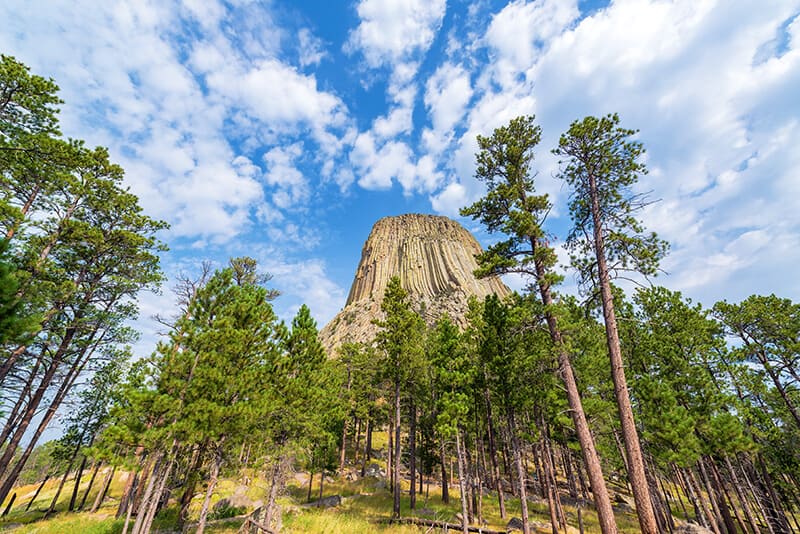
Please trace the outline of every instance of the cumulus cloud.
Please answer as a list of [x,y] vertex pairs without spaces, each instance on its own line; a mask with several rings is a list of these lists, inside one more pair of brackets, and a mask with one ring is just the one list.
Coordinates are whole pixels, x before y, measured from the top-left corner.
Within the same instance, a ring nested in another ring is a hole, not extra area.
[[319,64],[327,54],[323,48],[323,44],[321,40],[312,34],[308,28],[302,28],[298,33],[298,45],[299,61],[302,68]]
[[263,156],[268,170],[264,175],[265,182],[276,188],[272,198],[273,202],[278,208],[287,209],[307,201],[310,193],[308,181],[295,165],[295,161],[302,153],[302,146],[299,142],[285,147],[276,147],[270,150]]
[[360,51],[368,65],[374,68],[385,65],[407,62],[417,52],[427,50],[432,43],[444,15],[446,4],[444,0],[361,0],[357,7],[360,23],[350,34],[346,48],[350,52]]
[[[800,253],[793,246],[800,229],[790,213],[800,210],[797,150],[790,149],[800,141],[797,119],[800,109],[796,93],[800,85],[799,2],[730,5],[709,0],[701,2],[616,2],[579,20],[574,3],[513,2],[494,15],[482,40],[492,62],[472,73],[476,93],[467,112],[466,131],[457,141],[448,166],[461,178],[430,198],[435,210],[450,214],[483,191],[469,176],[474,172],[475,133],[486,134],[516,115],[535,113],[545,133],[538,152],[539,188],[556,199],[555,228],[567,228],[563,207],[566,192],[562,183],[552,179],[558,168],[549,150],[573,119],[619,111],[625,127],[639,128],[651,173],[641,181],[641,191],[654,189],[654,198],[662,199],[641,214],[646,223],[674,245],[664,264],[666,283],[709,302],[737,286],[737,291],[783,290],[800,295],[800,288],[785,268],[800,259]],[[780,288],[756,275],[767,271],[784,273],[774,279],[790,280]]]

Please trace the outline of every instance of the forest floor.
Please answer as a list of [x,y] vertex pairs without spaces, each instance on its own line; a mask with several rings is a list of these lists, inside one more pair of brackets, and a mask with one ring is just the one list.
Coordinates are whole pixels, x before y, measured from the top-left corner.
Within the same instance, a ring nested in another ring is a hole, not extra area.
[[[392,506],[392,497],[383,479],[373,477],[357,478],[353,480],[325,478],[323,496],[338,495],[342,497],[341,505],[329,508],[306,507],[308,479],[308,473],[299,472],[290,476],[285,493],[281,498],[283,533],[338,533],[371,534],[375,533],[418,534],[428,530],[416,526],[388,524]],[[116,520],[114,516],[128,473],[120,473],[115,477],[103,506],[95,513],[66,513],[73,486],[68,482],[57,504],[55,513],[44,519],[44,514],[55,494],[59,480],[49,480],[26,513],[26,508],[37,488],[37,484],[16,488],[17,498],[15,505],[7,516],[0,519],[0,531],[12,531],[17,534],[116,534],[122,532],[124,519]],[[408,481],[404,481],[401,509],[403,517],[413,517],[457,523],[456,515],[460,510],[457,486],[451,489],[449,506],[441,503],[441,489],[435,481],[426,482],[424,492],[417,496],[416,511],[409,508]],[[222,479],[212,498],[212,505],[237,493],[254,501],[265,498],[268,484],[263,479],[253,478],[246,487],[242,480]],[[507,519],[500,519],[496,493],[483,497],[483,517],[488,528],[503,531],[511,517],[519,517],[519,499],[507,498]],[[156,518],[153,532],[176,533],[177,505],[171,502]],[[530,498],[531,520],[536,532],[550,532],[546,502]],[[244,520],[243,516],[226,518],[214,517],[205,531],[213,533],[236,533]],[[631,512],[620,512],[617,517],[621,532],[639,532],[636,517]],[[591,508],[581,510],[586,533],[598,532],[596,516]],[[192,505],[190,517],[197,518],[204,494],[203,488],[199,487]],[[577,508],[565,504],[564,509],[569,524],[577,529]],[[313,479],[314,500],[318,497],[319,475]],[[93,489],[87,497],[87,508],[91,507],[97,490]]]

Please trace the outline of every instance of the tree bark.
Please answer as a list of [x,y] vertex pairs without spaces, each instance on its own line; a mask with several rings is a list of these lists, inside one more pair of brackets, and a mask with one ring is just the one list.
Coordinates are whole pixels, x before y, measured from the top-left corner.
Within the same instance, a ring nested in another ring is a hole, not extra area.
[[80,484],[83,472],[86,466],[87,458],[84,454],[75,476],[75,480],[68,508],[68,512],[73,512],[75,507],[75,502],[76,502]]
[[511,435],[511,444],[513,452],[514,463],[516,470],[517,477],[523,527],[523,534],[531,534],[527,498],[526,479],[526,475],[523,467],[521,453],[521,447],[518,436],[516,434],[516,426],[514,420],[513,410],[509,409],[508,420],[509,432]]
[[417,420],[416,407],[413,398],[409,403],[410,426],[409,431],[409,451],[410,489],[410,509],[415,511],[416,507],[416,450],[416,426]]
[[442,502],[445,504],[449,504],[450,500],[449,498],[448,477],[446,465],[445,447],[443,442],[441,446],[440,455],[440,459],[442,487]]
[[114,467],[107,473],[100,491],[97,496],[89,513],[94,513],[98,510],[106,496],[110,487],[114,475],[116,470],[116,466],[112,466]]
[[220,468],[222,461],[222,452],[220,448],[217,448],[212,465],[212,468],[208,485],[204,500],[201,509],[196,534],[203,534],[205,527],[211,498],[216,487],[218,480]]
[[401,457],[400,437],[401,419],[400,382],[397,378],[395,381],[394,402],[394,420],[395,429],[394,449],[393,474],[393,518],[400,518],[400,498],[401,494],[400,473],[399,468]]
[[760,534],[760,529],[750,506],[748,500],[744,494],[735,469],[729,459],[728,455],[724,455],[724,458],[727,469],[733,482],[734,490],[736,494],[747,521],[754,534]]
[[101,464],[99,460],[95,459],[94,464],[91,470],[92,474],[90,478],[89,483],[78,507],[78,511],[82,511],[84,507],[89,494],[93,486],[95,480],[100,468]]
[[[564,347],[563,338],[555,316],[552,311],[553,301],[551,290],[545,276],[545,270],[540,261],[536,260],[535,264],[540,295],[546,310],[545,314],[550,336],[558,351],[559,375],[565,387],[570,413],[580,445],[589,478],[596,510],[598,514],[599,525],[603,534],[615,534],[617,530],[613,509],[603,475],[599,457],[586,418],[572,365],[568,354]],[[533,248],[537,245],[534,239],[530,241]]]
[[26,507],[25,509],[26,513],[30,508],[38,496],[40,492],[50,477],[49,473],[48,475],[46,475],[44,479],[38,487],[36,491]]
[[489,390],[485,388],[484,394],[487,416],[487,428],[489,447],[489,453],[492,470],[492,479],[491,483],[498,494],[498,503],[501,520],[506,518],[505,498],[504,496],[503,485],[497,460],[497,452],[495,440],[496,439],[494,425],[492,418],[492,414],[491,399]]
[[[149,473],[142,498],[138,505],[136,519],[132,528],[132,534],[143,534],[142,526],[145,520],[146,512],[149,508],[150,501],[154,492],[154,488],[156,483],[157,474],[160,470],[163,458],[163,453],[159,453],[152,463],[152,471]],[[135,498],[131,503],[131,509],[136,505]]]
[[367,464],[370,458],[372,422],[370,417],[368,416],[366,421],[365,440],[364,452],[362,460],[361,477],[365,477]]
[[606,328],[606,336],[611,366],[612,378],[628,461],[630,482],[632,487],[640,527],[643,534],[659,534],[651,501],[638,434],[635,424],[624,368],[609,274],[605,256],[603,230],[596,180],[595,176],[589,172],[589,187],[593,228],[594,245],[596,257],[603,315]]
[[467,496],[467,490],[465,482],[465,472],[460,435],[460,429],[456,429],[456,448],[458,465],[459,483],[459,488],[461,507],[461,525],[463,534],[468,534],[469,530]]
[[147,510],[142,530],[141,529],[140,534],[149,534],[151,530],[153,520],[161,505],[166,483],[170,476],[175,461],[170,457],[167,462],[167,466],[162,476],[161,477],[154,496],[151,500],[151,504]]
[[714,512],[706,505],[702,495],[702,489],[695,476],[692,469],[688,468],[685,470],[687,481],[692,488],[696,496],[700,511],[703,515],[705,526],[711,529],[716,534],[720,534],[718,524]]
[[73,457],[60,481],[59,485],[53,498],[44,516],[46,518],[55,511],[56,505],[59,497],[62,491],[72,467],[74,461],[74,457]]

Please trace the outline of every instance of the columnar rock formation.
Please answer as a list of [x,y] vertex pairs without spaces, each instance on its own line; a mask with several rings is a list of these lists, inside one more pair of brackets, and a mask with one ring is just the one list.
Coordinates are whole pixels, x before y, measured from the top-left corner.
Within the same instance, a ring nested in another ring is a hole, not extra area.
[[399,276],[403,287],[407,290],[429,324],[446,312],[458,323],[463,325],[469,296],[474,295],[480,299],[492,293],[504,297],[510,292],[497,276],[478,280],[473,273],[478,267],[474,256],[481,252],[481,247],[472,235],[458,223],[446,217],[427,215],[410,214],[380,219],[374,226],[364,246],[361,259],[345,307],[321,332],[320,337],[330,354],[343,342],[370,342],[378,329],[371,321],[381,315],[380,306],[388,280],[393,276]]

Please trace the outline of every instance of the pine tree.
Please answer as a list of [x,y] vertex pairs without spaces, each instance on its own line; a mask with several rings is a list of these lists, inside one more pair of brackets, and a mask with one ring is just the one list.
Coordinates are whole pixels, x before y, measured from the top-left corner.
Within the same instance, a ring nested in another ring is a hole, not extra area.
[[446,315],[436,323],[432,336],[430,359],[434,386],[438,393],[436,411],[436,430],[446,440],[455,440],[460,494],[462,531],[466,534],[468,530],[468,489],[466,483],[466,470],[464,459],[464,428],[469,420],[472,392],[475,378],[476,368],[461,344],[458,327]]
[[656,534],[658,530],[652,506],[639,439],[628,390],[620,344],[611,283],[618,274],[633,271],[647,276],[656,274],[659,260],[666,250],[666,244],[653,233],[646,234],[633,213],[644,205],[642,198],[630,190],[647,168],[638,160],[644,151],[641,143],[630,139],[636,131],[620,128],[618,115],[609,115],[600,119],[589,117],[572,123],[567,132],[561,136],[558,147],[552,152],[563,159],[559,175],[572,189],[569,207],[574,226],[567,239],[567,244],[572,253],[572,260],[584,285],[599,289],[615,392],[626,450],[629,473],[641,529],[646,534]]
[[394,428],[394,456],[392,466],[394,476],[393,497],[393,517],[400,518],[400,484],[399,467],[401,455],[400,437],[401,433],[401,402],[402,388],[413,368],[413,362],[417,360],[421,354],[424,325],[420,316],[412,310],[408,294],[402,287],[399,278],[395,276],[389,280],[381,307],[385,318],[374,322],[380,329],[376,337],[378,345],[386,356],[386,366],[385,371],[392,385]]
[[490,247],[477,258],[481,269],[476,273],[480,276],[511,273],[519,273],[530,276],[543,304],[550,336],[559,360],[559,375],[564,383],[573,421],[587,468],[602,532],[607,534],[616,532],[616,525],[598,454],[586,419],[573,368],[558,321],[552,286],[560,280],[553,270],[556,262],[556,255],[543,228],[546,217],[552,206],[547,195],[536,195],[531,165],[534,159],[534,149],[541,139],[541,128],[535,125],[533,116],[514,118],[508,126],[497,128],[491,137],[478,136],[480,151],[477,155],[476,177],[487,185],[487,195],[470,206],[461,210],[461,214],[470,216],[479,221],[491,232],[499,232],[508,237]]

